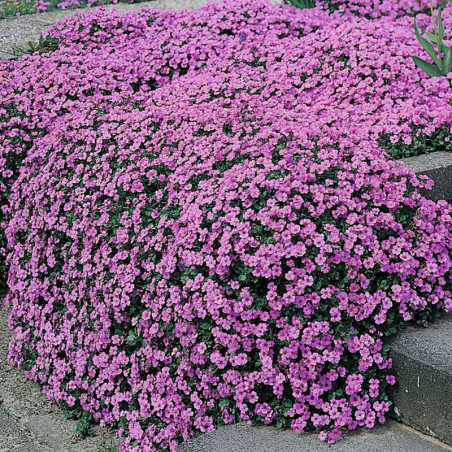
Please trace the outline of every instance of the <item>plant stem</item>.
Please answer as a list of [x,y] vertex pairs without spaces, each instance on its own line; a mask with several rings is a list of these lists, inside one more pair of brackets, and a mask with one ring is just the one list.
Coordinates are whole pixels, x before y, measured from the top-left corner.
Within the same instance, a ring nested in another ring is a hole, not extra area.
[[431,13],[433,24],[435,37],[437,38],[437,43],[438,41],[437,22],[437,21],[435,18],[433,6],[433,0],[430,0]]

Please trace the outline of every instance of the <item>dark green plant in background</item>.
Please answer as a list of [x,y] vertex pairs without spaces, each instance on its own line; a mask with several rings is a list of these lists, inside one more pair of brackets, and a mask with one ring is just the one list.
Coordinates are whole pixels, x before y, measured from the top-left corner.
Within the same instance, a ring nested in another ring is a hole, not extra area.
[[285,0],[285,3],[301,9],[308,9],[316,7],[315,0]]
[[[439,8],[436,19],[433,10],[431,6],[431,10],[434,29],[434,33],[426,33],[428,40],[422,37],[419,31],[416,20],[414,21],[414,25],[416,36],[419,42],[432,59],[434,64],[428,62],[416,56],[412,57],[415,64],[431,77],[444,76],[451,72],[452,72],[452,47],[448,47],[443,43],[444,33],[444,29],[442,19],[442,8]],[[435,51],[434,44],[437,48]]]
[[20,15],[32,14],[36,12],[36,0],[6,0],[5,2],[0,4],[0,19],[4,17]]

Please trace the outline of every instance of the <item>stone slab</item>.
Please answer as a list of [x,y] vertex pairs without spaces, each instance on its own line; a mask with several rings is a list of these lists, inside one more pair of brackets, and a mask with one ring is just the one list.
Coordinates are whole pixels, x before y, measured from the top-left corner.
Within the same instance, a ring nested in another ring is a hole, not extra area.
[[386,425],[377,427],[369,431],[361,431],[347,434],[334,445],[330,445],[320,442],[316,434],[306,434],[298,435],[290,430],[279,430],[273,427],[260,425],[249,426],[245,423],[229,426],[185,442],[179,447],[178,452],[327,452],[444,452],[452,450],[451,448],[427,436],[421,434],[412,429],[394,421],[389,421]]
[[393,368],[397,383],[391,395],[394,402],[393,415],[399,420],[452,446],[452,316],[450,314],[428,328],[409,328],[391,341],[392,348]]
[[0,406],[0,452],[52,452],[52,450],[46,445],[39,442],[35,435],[23,426],[20,422],[13,418]]
[[412,169],[417,174],[423,174],[434,180],[435,184],[432,190],[421,190],[421,192],[425,197],[436,201],[442,199],[450,201],[452,200],[452,153],[446,152],[436,152],[408,158],[403,160],[404,164]]

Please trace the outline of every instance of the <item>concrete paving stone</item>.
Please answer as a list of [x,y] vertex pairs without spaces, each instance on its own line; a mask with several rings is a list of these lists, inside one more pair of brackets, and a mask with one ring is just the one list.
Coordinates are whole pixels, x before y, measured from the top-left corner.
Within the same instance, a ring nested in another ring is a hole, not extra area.
[[403,160],[405,165],[411,168],[415,173],[429,176],[435,183],[432,190],[420,190],[423,196],[436,201],[442,199],[450,201],[452,200],[452,153],[441,151],[408,158]]
[[439,321],[430,325],[428,329],[411,327],[396,337],[392,342],[393,371],[397,381],[396,385],[391,396],[394,402],[393,415],[399,420],[452,446],[452,315],[449,314]]
[[186,442],[179,447],[178,452],[323,452],[327,451],[334,452],[439,452],[452,451],[450,447],[419,433],[412,429],[394,421],[389,421],[386,425],[377,427],[368,431],[362,431],[347,434],[334,445],[330,445],[320,442],[316,434],[309,433],[298,435],[290,430],[279,430],[273,427],[261,425],[248,426],[246,422],[226,427]]
[[395,338],[392,342],[392,350],[406,355],[413,359],[437,370],[452,374],[452,313],[444,315],[439,321],[430,324],[427,328],[409,327]]

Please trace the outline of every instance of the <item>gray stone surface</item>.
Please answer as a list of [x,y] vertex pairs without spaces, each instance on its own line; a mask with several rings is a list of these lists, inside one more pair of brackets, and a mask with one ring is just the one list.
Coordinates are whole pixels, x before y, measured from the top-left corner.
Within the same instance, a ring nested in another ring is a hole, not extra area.
[[396,337],[392,342],[393,369],[397,380],[392,396],[394,403],[394,417],[422,432],[429,434],[452,446],[452,315],[447,315],[440,321],[431,325],[428,329],[411,328]]
[[0,51],[0,60],[8,60],[16,57],[15,56],[15,55],[3,52]]
[[23,426],[20,422],[13,418],[0,406],[0,436],[1,440],[0,445],[0,452],[53,452],[50,448],[44,444],[40,444],[35,435]]
[[34,41],[38,34],[44,30],[47,26],[28,17],[28,15],[20,18],[8,18],[0,20],[0,53],[17,54],[16,47],[22,47],[27,46],[28,41]]
[[405,165],[411,168],[416,174],[424,174],[434,180],[435,184],[432,190],[420,190],[425,197],[434,200],[444,199],[449,201],[452,200],[452,153],[446,152],[436,152],[432,153],[408,158],[404,160]]
[[320,442],[315,434],[307,434],[297,435],[291,430],[282,431],[272,427],[260,425],[256,426],[249,426],[243,423],[221,429],[186,442],[179,447],[178,452],[322,452],[327,451],[342,452],[444,452],[452,450],[451,448],[394,421],[390,421],[384,426],[377,427],[369,431],[361,431],[345,435],[334,445],[330,445]]

